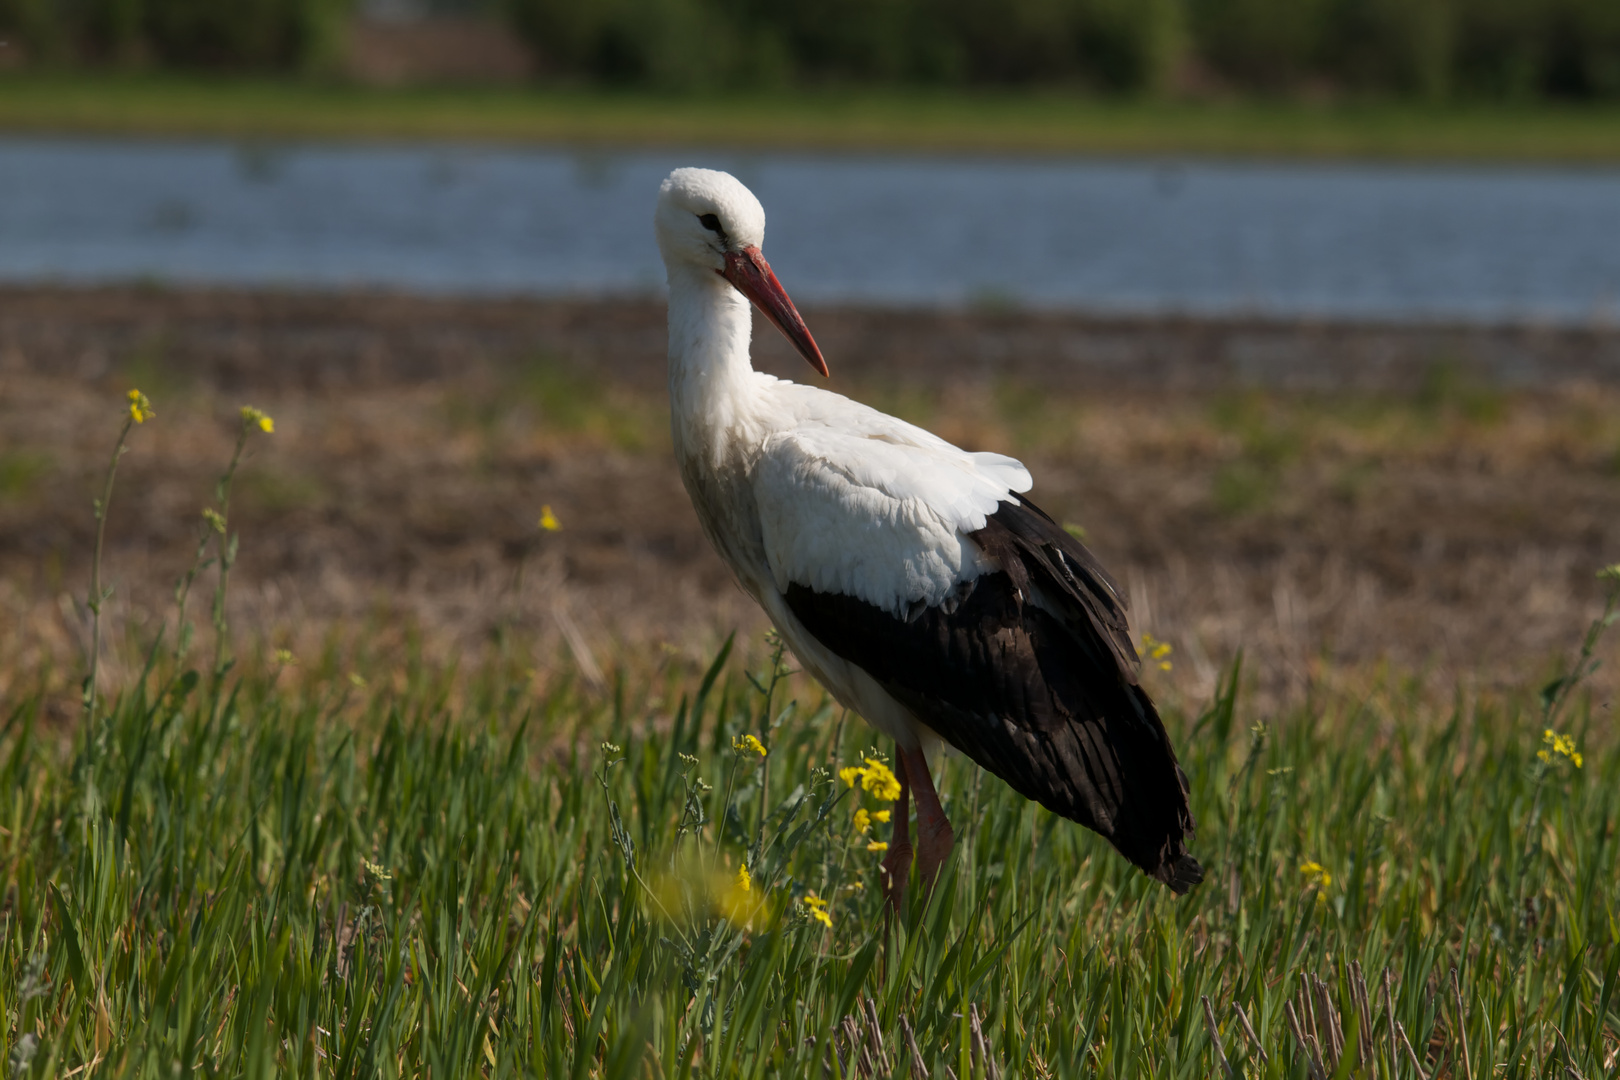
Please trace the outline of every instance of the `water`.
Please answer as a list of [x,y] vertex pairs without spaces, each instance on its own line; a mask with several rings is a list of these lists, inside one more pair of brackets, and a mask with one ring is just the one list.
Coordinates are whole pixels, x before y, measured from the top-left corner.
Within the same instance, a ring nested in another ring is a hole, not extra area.
[[1382,165],[943,158],[664,151],[613,153],[439,145],[361,146],[0,138],[0,280],[90,282],[136,279],[245,286],[375,286],[442,293],[567,295],[657,291],[663,278],[649,223],[658,182],[674,165],[701,164],[733,171],[761,197],[770,216],[765,250],[786,286],[799,301],[925,304],[989,303],[1093,310],[1411,318],[1610,320],[1620,304],[1620,169],[1478,168]]

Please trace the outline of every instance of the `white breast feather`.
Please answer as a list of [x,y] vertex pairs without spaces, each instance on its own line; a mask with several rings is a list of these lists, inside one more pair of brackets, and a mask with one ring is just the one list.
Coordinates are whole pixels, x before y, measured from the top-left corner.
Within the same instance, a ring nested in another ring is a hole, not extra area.
[[821,409],[801,408],[801,424],[767,438],[752,478],[769,568],[779,591],[796,582],[819,591],[851,594],[899,616],[914,602],[939,603],[959,583],[995,568],[965,535],[982,528],[1000,502],[1030,488],[1030,475],[1018,461],[999,454],[966,452],[916,427],[828,394],[842,407],[836,416],[813,415]]

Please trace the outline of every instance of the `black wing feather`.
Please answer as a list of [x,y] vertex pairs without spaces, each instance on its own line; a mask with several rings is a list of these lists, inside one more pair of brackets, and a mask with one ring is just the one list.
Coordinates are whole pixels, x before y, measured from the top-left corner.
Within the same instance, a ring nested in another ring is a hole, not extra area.
[[963,584],[949,604],[915,608],[903,620],[855,597],[790,584],[785,600],[806,629],[838,655],[857,664],[937,734],[1023,795],[1104,835],[1131,861],[1181,894],[1202,879],[1202,869],[1186,848],[1194,828],[1186,782],[1154,705],[1140,686],[1122,598],[1094,556],[1039,509],[1026,502],[1005,504],[972,539],[1003,568]]

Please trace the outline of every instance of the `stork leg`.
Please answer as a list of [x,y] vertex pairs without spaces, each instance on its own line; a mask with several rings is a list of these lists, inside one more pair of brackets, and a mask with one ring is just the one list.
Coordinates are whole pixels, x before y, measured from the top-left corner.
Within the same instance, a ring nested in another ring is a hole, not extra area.
[[917,852],[918,876],[925,886],[931,886],[954,845],[953,830],[944,812],[932,780],[926,758],[920,748],[908,750],[900,747],[899,759],[904,775],[915,791],[918,815],[918,848]]
[[901,909],[913,856],[910,840],[910,786],[903,766],[897,772],[901,792],[891,811],[893,828],[892,838],[887,853],[882,861],[884,896],[895,912]]

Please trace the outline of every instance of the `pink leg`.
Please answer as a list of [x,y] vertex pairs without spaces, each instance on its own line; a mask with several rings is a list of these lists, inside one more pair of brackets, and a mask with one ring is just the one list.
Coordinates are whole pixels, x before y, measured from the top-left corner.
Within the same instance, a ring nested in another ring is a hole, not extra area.
[[901,749],[899,753],[900,764],[916,795],[918,819],[918,843],[917,860],[919,878],[931,888],[941,866],[949,855],[954,845],[953,830],[943,810],[931,777],[926,759],[920,749],[910,750]]
[[909,837],[910,789],[905,770],[902,766],[896,770],[900,786],[900,794],[891,811],[893,834],[888,851],[882,862],[884,894],[893,910],[900,911],[911,866],[913,853]]

